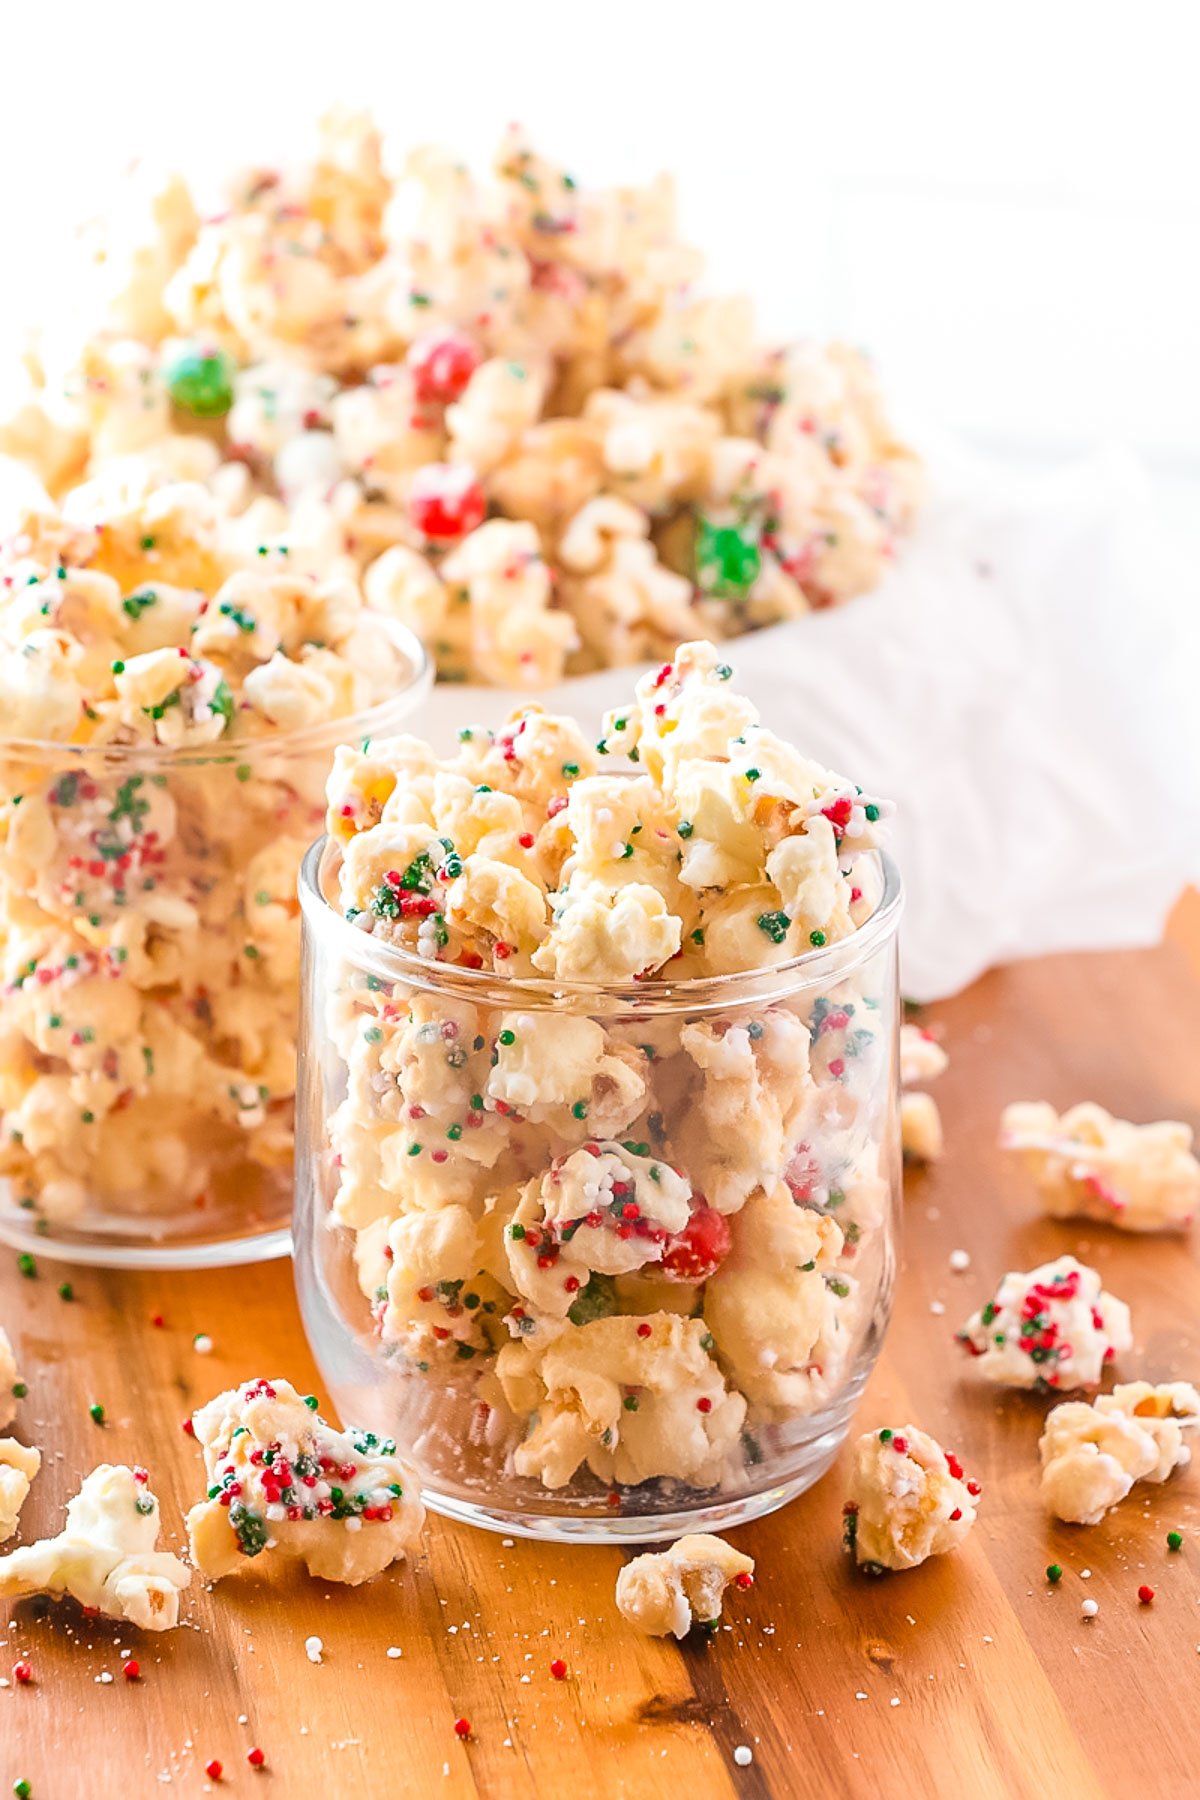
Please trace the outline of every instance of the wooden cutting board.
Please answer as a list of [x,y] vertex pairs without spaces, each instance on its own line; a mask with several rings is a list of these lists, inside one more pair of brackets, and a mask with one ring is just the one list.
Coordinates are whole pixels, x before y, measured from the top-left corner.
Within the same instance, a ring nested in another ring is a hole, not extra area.
[[[980,1520],[963,1552],[874,1583],[854,1573],[840,1551],[840,1471],[781,1513],[732,1534],[759,1561],[756,1588],[736,1597],[713,1644],[684,1647],[633,1637],[614,1610],[620,1551],[511,1542],[431,1518],[422,1555],[358,1593],[308,1581],[228,1580],[212,1593],[193,1585],[182,1630],[154,1637],[33,1601],[0,1608],[0,1674],[25,1657],[35,1680],[0,1689],[0,1796],[23,1777],[37,1800],[203,1793],[210,1759],[225,1765],[219,1791],[391,1796],[836,1796],[1192,1795],[1200,1784],[1200,1472],[1140,1490],[1097,1528],[1052,1525],[1038,1502],[1036,1443],[1046,1402],[982,1387],[951,1336],[1003,1271],[1074,1251],[1132,1306],[1137,1348],[1120,1365],[1125,1376],[1200,1378],[1200,1285],[1192,1240],[1133,1240],[1099,1228],[1041,1222],[1027,1183],[993,1149],[1000,1108],[1012,1098],[1093,1099],[1134,1120],[1176,1116],[1200,1126],[1200,902],[1189,898],[1159,951],[1039,960],[995,972],[932,1013],[953,1059],[937,1090],[948,1130],[946,1161],[908,1179],[903,1275],[887,1347],[861,1407],[861,1427],[918,1422],[955,1450],[984,1483]],[[0,1251],[0,1311],[31,1387],[16,1428],[46,1456],[22,1519],[22,1540],[58,1530],[62,1504],[99,1460],[148,1463],[175,1546],[184,1509],[201,1493],[200,1457],[179,1422],[220,1388],[262,1373],[321,1391],[298,1321],[288,1266],[173,1278],[70,1271],[43,1259],[37,1279],[21,1279],[12,1254]],[[134,1646],[142,1678],[122,1680],[119,1646]],[[304,1652],[311,1634],[326,1646],[319,1667]],[[952,1250],[969,1251],[970,1270],[951,1272]],[[1055,1589],[1043,1573],[1055,1561],[1066,1571]],[[1079,1603],[1090,1596],[1100,1613],[1085,1624]],[[1167,1550],[1169,1529],[1184,1533],[1182,1552]]]

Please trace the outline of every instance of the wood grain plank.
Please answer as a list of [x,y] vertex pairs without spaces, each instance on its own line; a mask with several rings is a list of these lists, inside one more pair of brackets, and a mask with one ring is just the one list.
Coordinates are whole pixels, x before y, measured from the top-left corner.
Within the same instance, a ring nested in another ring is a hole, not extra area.
[[[1179,1116],[1200,1127],[1200,907],[1176,912],[1171,943],[1156,952],[1036,961],[994,973],[935,1014],[953,1058],[939,1091],[949,1138],[944,1164],[909,1176],[903,1270],[894,1325],[861,1407],[860,1425],[913,1420],[951,1444],[985,1483],[980,1522],[963,1552],[907,1576],[867,1582],[839,1554],[841,1470],[783,1512],[732,1535],[759,1559],[759,1580],[709,1647],[642,1641],[623,1628],[611,1600],[620,1551],[511,1543],[433,1519],[422,1555],[356,1594],[296,1577],[192,1589],[186,1629],[154,1639],[31,1601],[9,1608],[0,1627],[0,1670],[28,1655],[36,1683],[0,1690],[0,1791],[24,1775],[36,1798],[204,1792],[204,1763],[219,1756],[231,1791],[312,1787],[359,1796],[671,1796],[1012,1796],[1194,1793],[1200,1738],[1200,1480],[1188,1472],[1086,1531],[1050,1524],[1038,1503],[1036,1442],[1046,1404],[981,1388],[956,1353],[951,1333],[1001,1271],[1073,1249],[1133,1306],[1137,1344],[1122,1374],[1200,1374],[1200,1280],[1193,1241],[1141,1241],[1039,1218],[1027,1185],[994,1151],[999,1108],[1014,1097],[1094,1098],[1135,1118]],[[62,1271],[46,1260],[31,1282],[0,1252],[0,1317],[18,1344],[30,1386],[17,1429],[47,1455],[23,1518],[23,1539],[57,1528],[62,1503],[99,1459],[148,1462],[176,1545],[183,1511],[200,1490],[198,1453],[179,1425],[190,1408],[227,1384],[262,1372],[317,1386],[284,1267],[173,1278]],[[135,1643],[143,1680],[122,1682],[117,1645]],[[243,1761],[254,1742],[268,1754],[261,1776]],[[303,1651],[310,1633],[327,1646],[319,1667]],[[950,1273],[953,1248],[970,1251],[970,1271]],[[1067,1571],[1057,1589],[1043,1579],[1051,1560]],[[1172,1556],[1164,1534],[1177,1526],[1187,1544]],[[1080,1600],[1100,1601],[1095,1623],[1081,1621]],[[56,1284],[69,1273],[77,1299],[60,1301]],[[1137,1604],[1139,1582],[1157,1589],[1152,1607]],[[452,1730],[460,1713],[473,1724],[466,1744]],[[87,1417],[93,1399],[108,1409],[102,1428]],[[568,1662],[566,1682],[549,1675],[553,1656]],[[199,1332],[213,1337],[212,1355],[195,1352]],[[732,1755],[744,1743],[755,1759],[743,1769]]]

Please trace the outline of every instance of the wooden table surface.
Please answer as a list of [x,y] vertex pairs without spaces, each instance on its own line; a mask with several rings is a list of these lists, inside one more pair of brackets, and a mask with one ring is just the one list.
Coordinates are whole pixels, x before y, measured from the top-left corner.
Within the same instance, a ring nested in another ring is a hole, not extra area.
[[[224,1763],[221,1787],[244,1794],[575,1796],[1059,1796],[1195,1794],[1200,1783],[1200,1476],[1190,1471],[1136,1494],[1094,1529],[1052,1525],[1038,1501],[1036,1443],[1046,1402],[981,1386],[950,1337],[1003,1271],[1072,1251],[1093,1264],[1133,1310],[1136,1342],[1123,1376],[1200,1377],[1200,1281],[1190,1240],[1141,1240],[1086,1226],[1041,1222],[1026,1182],[994,1152],[998,1112],[1011,1098],[1094,1099],[1135,1120],[1177,1116],[1200,1126],[1200,908],[1193,896],[1156,952],[1058,958],[997,971],[933,1013],[953,1059],[938,1088],[949,1137],[945,1162],[908,1180],[904,1269],[887,1346],[861,1407],[860,1426],[921,1423],[983,1479],[981,1518],[963,1551],[874,1583],[856,1574],[840,1551],[840,1473],[780,1513],[730,1535],[759,1561],[756,1588],[734,1597],[725,1628],[708,1647],[639,1639],[621,1623],[612,1600],[621,1551],[511,1542],[431,1518],[422,1554],[357,1593],[306,1580],[229,1579],[213,1592],[194,1582],[179,1631],[153,1636],[31,1600],[0,1609],[0,1672],[28,1657],[36,1679],[0,1690],[0,1795],[23,1776],[36,1800],[205,1792],[210,1758]],[[295,1311],[288,1266],[174,1278],[65,1271],[43,1260],[37,1280],[20,1279],[10,1252],[0,1252],[0,1309],[31,1387],[15,1428],[46,1456],[22,1519],[22,1541],[59,1529],[61,1505],[98,1460],[148,1463],[176,1547],[184,1508],[201,1493],[200,1456],[179,1421],[220,1388],[261,1373],[320,1390]],[[136,1644],[141,1681],[121,1679],[120,1645]],[[308,1635],[324,1639],[323,1664],[306,1659]],[[950,1272],[953,1249],[971,1253],[969,1272]],[[1057,1560],[1066,1573],[1054,1589],[1043,1571]],[[459,1714],[473,1725],[466,1744],[452,1730]],[[212,1335],[212,1355],[193,1350],[198,1332]],[[1165,1545],[1172,1527],[1186,1536],[1178,1555]],[[266,1752],[262,1771],[246,1765],[253,1745]],[[103,1427],[88,1418],[94,1399],[108,1410]],[[1100,1603],[1094,1622],[1079,1614],[1086,1597]],[[569,1665],[565,1682],[548,1672],[556,1656]],[[56,1294],[70,1272],[76,1300]]]

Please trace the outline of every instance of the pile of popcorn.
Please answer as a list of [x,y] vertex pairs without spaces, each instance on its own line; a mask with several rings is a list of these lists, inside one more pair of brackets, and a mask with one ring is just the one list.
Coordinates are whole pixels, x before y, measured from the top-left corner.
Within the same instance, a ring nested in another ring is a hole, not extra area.
[[[327,1027],[346,1066],[347,1094],[328,1124],[336,1176],[332,1217],[355,1233],[355,1265],[385,1352],[445,1412],[452,1390],[483,1400],[519,1474],[557,1490],[585,1467],[607,1484],[671,1477],[704,1488],[736,1477],[755,1432],[806,1420],[840,1393],[885,1302],[892,1124],[887,951],[757,1000],[752,981],[769,969],[851,937],[880,903],[878,825],[885,807],[765,730],[711,644],[694,642],[638,682],[633,704],[607,718],[597,752],[570,721],[527,706],[496,734],[469,729],[449,761],[410,736],[339,752],[329,786],[329,829],[341,853],[326,894],[366,939],[404,957],[366,974],[342,945],[327,967]],[[707,992],[702,977],[745,973],[752,991]],[[701,978],[694,1008],[673,985],[688,978]],[[623,773],[597,772],[616,753],[634,765]]]
[[226,1165],[288,1176],[299,938],[295,884],[300,855],[320,826],[323,786],[335,741],[402,718],[415,672],[416,646],[391,621],[371,612],[351,575],[322,573],[277,537],[259,534],[255,508],[231,519],[204,485],[110,466],[56,502],[34,484],[17,485],[0,540],[0,1162],[15,1203],[58,1226],[90,1213],[189,1215]]
[[534,689],[571,672],[660,656],[691,635],[723,637],[848,599],[876,585],[910,524],[921,486],[918,462],[890,428],[870,366],[845,345],[768,347],[756,341],[748,302],[699,293],[700,258],[677,237],[672,186],[664,177],[636,189],[584,189],[510,129],[484,182],[443,150],[413,151],[394,180],[386,171],[380,134],[364,116],[337,110],[323,120],[310,164],[240,175],[217,212],[202,217],[182,177],[139,178],[112,219],[85,239],[86,267],[70,281],[71,321],[42,331],[0,399],[0,453],[21,460],[56,497],[95,480],[131,482],[144,492],[182,479],[203,485],[220,511],[325,573],[362,576],[370,601],[418,631],[444,676]]

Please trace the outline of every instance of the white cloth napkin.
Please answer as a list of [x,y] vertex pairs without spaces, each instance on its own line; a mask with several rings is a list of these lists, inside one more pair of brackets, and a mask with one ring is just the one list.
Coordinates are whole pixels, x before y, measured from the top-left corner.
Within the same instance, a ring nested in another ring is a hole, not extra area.
[[[771,628],[729,644],[738,682],[759,704],[765,722],[838,771],[898,802],[892,843],[909,895],[901,937],[904,991],[930,1001],[955,991],[998,961],[1059,950],[1141,946],[1158,940],[1166,913],[1186,881],[1200,874],[1200,603],[1162,546],[1144,476],[1119,452],[1102,451],[1047,477],[1021,477],[940,441],[926,444],[933,495],[896,567],[876,592],[850,605]],[[521,697],[507,690],[445,685],[435,690],[416,726],[446,749],[463,723],[498,724]],[[628,697],[638,670],[623,669],[573,679],[537,698],[588,723]]]

